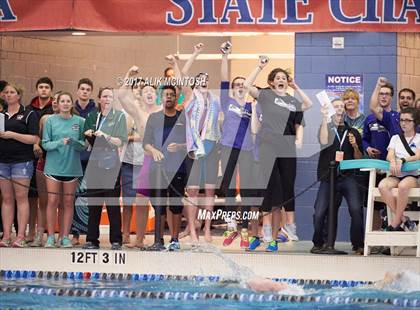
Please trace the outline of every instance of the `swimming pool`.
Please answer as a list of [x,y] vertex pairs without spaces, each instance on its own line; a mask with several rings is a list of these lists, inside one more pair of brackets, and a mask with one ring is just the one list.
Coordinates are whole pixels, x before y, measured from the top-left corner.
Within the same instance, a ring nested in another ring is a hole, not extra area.
[[408,292],[398,288],[386,291],[365,287],[370,283],[355,281],[332,281],[285,279],[274,279],[278,281],[286,281],[291,284],[294,290],[280,294],[258,294],[235,283],[230,283],[219,277],[146,275],[142,274],[119,274],[68,272],[0,271],[0,290],[1,308],[22,308],[41,309],[50,308],[52,304],[59,309],[81,308],[98,309],[114,309],[119,308],[132,309],[144,306],[161,308],[182,309],[212,309],[219,307],[226,309],[248,308],[279,309],[302,308],[306,309],[321,308],[376,309],[381,308],[406,307],[413,308],[420,307],[419,288]]

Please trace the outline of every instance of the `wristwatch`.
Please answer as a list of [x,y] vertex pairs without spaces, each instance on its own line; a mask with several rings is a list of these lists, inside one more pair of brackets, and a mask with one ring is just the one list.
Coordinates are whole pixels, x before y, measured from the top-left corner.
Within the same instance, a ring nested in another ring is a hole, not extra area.
[[401,158],[402,163],[405,164],[406,163],[406,159],[405,158]]

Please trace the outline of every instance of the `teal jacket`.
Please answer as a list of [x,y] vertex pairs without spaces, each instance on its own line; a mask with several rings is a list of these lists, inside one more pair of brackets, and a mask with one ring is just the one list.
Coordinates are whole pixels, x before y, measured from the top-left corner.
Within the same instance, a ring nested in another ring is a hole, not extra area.
[[[52,175],[71,177],[79,177],[83,175],[80,157],[80,153],[85,150],[84,125],[84,119],[78,116],[74,115],[69,119],[62,118],[60,115],[56,114],[50,116],[47,120],[44,127],[42,141],[42,146],[47,152],[44,173]],[[64,144],[63,139],[65,138],[70,138],[70,144]]]

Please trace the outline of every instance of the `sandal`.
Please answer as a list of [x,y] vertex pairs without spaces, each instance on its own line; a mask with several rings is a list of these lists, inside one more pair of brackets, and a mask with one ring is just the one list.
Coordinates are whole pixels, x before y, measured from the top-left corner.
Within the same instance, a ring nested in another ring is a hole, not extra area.
[[13,242],[12,247],[17,248],[22,248],[27,247],[27,244],[24,238],[18,238]]
[[4,239],[0,241],[0,248],[3,247],[10,247],[12,242],[11,243],[11,239]]

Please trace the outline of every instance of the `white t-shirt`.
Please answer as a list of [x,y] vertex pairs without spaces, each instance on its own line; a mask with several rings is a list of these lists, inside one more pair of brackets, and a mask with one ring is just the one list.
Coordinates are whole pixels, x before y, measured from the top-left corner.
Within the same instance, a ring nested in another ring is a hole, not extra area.
[[[410,156],[403,144],[399,136],[400,135],[396,135],[392,136],[387,150],[392,149],[395,151],[395,156],[398,158],[405,158]],[[408,138],[409,139],[406,138],[408,144],[412,151],[415,152],[420,149],[420,134],[416,133],[414,137]],[[402,172],[398,177],[409,175],[418,175],[420,174],[419,170],[415,170],[415,171],[406,172]]]

